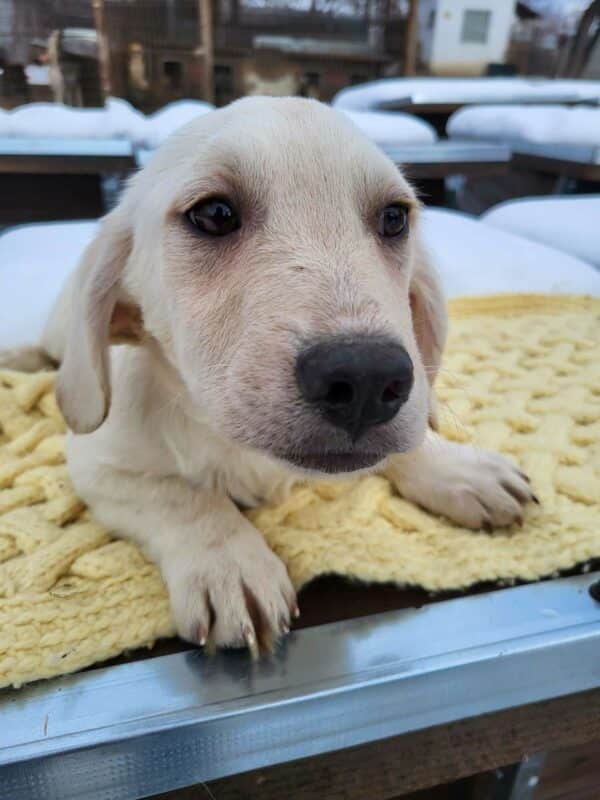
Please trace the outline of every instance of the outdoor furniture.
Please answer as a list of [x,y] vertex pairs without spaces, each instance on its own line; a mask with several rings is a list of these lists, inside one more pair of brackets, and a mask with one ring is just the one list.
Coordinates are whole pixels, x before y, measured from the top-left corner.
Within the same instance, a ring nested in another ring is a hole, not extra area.
[[465,108],[452,115],[447,126],[448,135],[452,141],[480,143],[502,143],[510,148],[513,154],[510,173],[491,186],[490,182],[474,180],[464,187],[460,205],[467,210],[479,212],[506,200],[524,196],[596,191],[600,180],[600,108],[568,108],[554,105],[530,107],[510,105],[490,105]]
[[505,78],[490,77],[486,78],[398,78],[376,81],[345,89],[334,98],[333,105],[340,108],[399,111],[415,114],[431,123],[442,136],[450,116],[458,110],[475,105],[521,105],[532,106],[554,104],[565,106],[598,105],[600,98],[600,81],[586,81],[535,79],[520,77]]
[[597,146],[600,141],[600,108],[570,108],[555,105],[523,106],[511,104],[503,105],[492,104],[472,106],[461,110],[453,114],[447,125],[447,133],[450,139],[477,141],[500,141],[514,145],[548,145]]
[[[512,147],[513,156],[512,163],[516,167],[550,174],[562,179],[573,179],[593,183],[600,184],[600,146],[551,144],[516,143]],[[557,194],[563,193],[566,184],[562,180],[557,182],[555,190]]]
[[[491,226],[558,249],[579,257],[600,268],[600,194],[596,195],[549,197],[532,197],[519,199],[503,203],[490,209],[481,216],[480,221]],[[600,180],[600,158],[598,176]]]
[[[354,800],[394,798],[403,793],[531,758],[520,768],[507,771],[509,787],[527,782],[545,750],[586,743],[600,737],[600,606],[588,592],[600,575],[594,573],[493,591],[481,588],[455,600],[387,585],[367,587],[332,577],[321,578],[302,591],[300,624],[272,659],[253,664],[245,652],[221,653],[212,658],[175,639],[119,659],[116,663],[0,694],[0,798],[10,800],[129,799],[175,789],[204,781],[218,800],[345,797]],[[600,294],[600,274],[582,260],[498,230],[454,212],[425,209],[422,234],[449,295],[534,291]],[[0,235],[0,348],[35,343],[61,285],[98,229],[95,222],[24,226]]]
[[570,80],[521,77],[501,78],[495,77],[481,78],[389,78],[346,88],[335,97],[332,103],[335,107],[360,110],[376,109],[391,103],[405,104],[464,105],[470,104],[520,102],[533,103],[540,102],[551,103],[553,98],[558,98],[557,102],[597,102],[600,98],[600,81]]
[[101,216],[107,209],[108,203],[103,190],[103,176],[120,176],[131,171],[136,165],[132,145],[126,140],[101,139],[18,138],[0,138],[0,225],[36,220],[51,220]]
[[[470,107],[475,103],[466,97],[457,97],[453,102],[420,102],[410,97],[387,101],[382,101],[375,107],[382,111],[400,111],[413,114],[430,123],[441,136],[446,131],[448,122],[454,113],[466,107]],[[518,104],[528,106],[541,106],[549,103],[560,104],[564,106],[598,105],[598,100],[592,97],[582,98],[571,92],[556,92],[556,94],[543,97],[534,97],[516,94],[507,100],[495,99],[491,96],[486,100],[478,100],[476,105],[497,105],[502,104],[511,105]]]
[[341,109],[342,113],[351,119],[354,124],[367,136],[380,146],[405,145],[430,145],[435,143],[437,139],[436,131],[428,123],[409,114],[387,112],[357,111]]
[[417,186],[425,203],[429,205],[442,206],[446,204],[446,178],[457,175],[482,176],[495,176],[505,174],[509,168],[511,153],[508,147],[500,143],[495,144],[441,141],[430,145],[396,145],[386,144],[381,146],[384,151],[397,165],[402,167],[405,173]]

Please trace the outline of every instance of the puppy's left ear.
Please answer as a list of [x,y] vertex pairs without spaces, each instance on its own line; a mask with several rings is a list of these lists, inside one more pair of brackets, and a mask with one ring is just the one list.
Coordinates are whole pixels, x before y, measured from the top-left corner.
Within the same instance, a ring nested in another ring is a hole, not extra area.
[[69,311],[71,319],[65,345],[64,354],[57,381],[57,398],[59,406],[70,428],[77,433],[89,433],[97,429],[107,416],[110,407],[111,391],[109,356],[109,346],[114,343],[138,343],[144,333],[140,310],[124,298],[121,280],[132,246],[132,234],[126,216],[118,206],[104,220],[96,237],[84,252],[80,265],[72,278],[70,299],[73,307]]
[[434,430],[438,429],[437,406],[433,385],[440,365],[447,335],[448,319],[446,302],[438,275],[422,243],[418,241],[414,270],[410,287],[410,299],[413,327],[417,344],[425,367],[430,386],[429,413],[429,423]]

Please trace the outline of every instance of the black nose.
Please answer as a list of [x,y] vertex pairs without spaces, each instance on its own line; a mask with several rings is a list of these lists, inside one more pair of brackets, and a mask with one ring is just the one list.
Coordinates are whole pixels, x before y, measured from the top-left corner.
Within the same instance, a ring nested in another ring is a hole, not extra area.
[[354,440],[371,427],[387,422],[392,419],[409,396],[413,383],[413,365],[409,355],[401,345],[386,340],[365,337],[360,339],[328,340],[315,344],[299,355],[296,366],[298,383],[304,399],[318,408],[331,423],[347,431]]

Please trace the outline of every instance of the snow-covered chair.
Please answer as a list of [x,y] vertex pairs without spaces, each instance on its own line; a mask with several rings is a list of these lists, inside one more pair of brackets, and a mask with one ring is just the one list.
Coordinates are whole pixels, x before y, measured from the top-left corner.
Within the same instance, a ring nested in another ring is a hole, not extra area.
[[533,198],[524,198],[511,201],[495,206],[480,217],[482,222],[497,229],[509,232],[552,247],[588,261],[600,269],[600,195],[573,196]]

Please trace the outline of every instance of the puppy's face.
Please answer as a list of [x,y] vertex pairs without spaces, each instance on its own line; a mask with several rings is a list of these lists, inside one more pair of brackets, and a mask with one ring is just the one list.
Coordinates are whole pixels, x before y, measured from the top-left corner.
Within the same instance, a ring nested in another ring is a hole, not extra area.
[[418,330],[435,331],[436,320],[413,320],[413,313],[437,314],[434,299],[423,303],[414,280],[419,256],[416,195],[395,167],[339,113],[312,101],[251,98],[196,120],[168,141],[131,185],[120,207],[132,230],[132,247],[122,279],[124,290],[140,305],[145,328],[178,371],[197,407],[215,430],[238,443],[263,451],[299,469],[323,472],[345,472],[372,467],[389,455],[419,446],[427,425],[429,389]]

